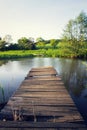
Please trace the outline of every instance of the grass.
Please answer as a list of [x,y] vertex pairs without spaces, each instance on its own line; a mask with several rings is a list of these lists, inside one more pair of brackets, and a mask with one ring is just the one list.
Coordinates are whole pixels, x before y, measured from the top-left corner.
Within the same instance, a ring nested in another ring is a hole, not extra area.
[[0,59],[4,59],[17,58],[21,58],[30,57],[34,57],[38,56],[39,58],[39,56],[46,57],[57,57],[58,55],[58,50],[46,49],[48,50],[44,49],[40,49],[38,50],[24,50],[10,51],[1,51],[0,54]]
[[[74,58],[78,58],[78,55],[74,53],[67,49],[64,50],[64,48],[62,52],[62,50],[57,48],[55,49],[50,48],[50,49],[45,48],[45,49],[30,50],[20,50],[6,51],[0,51],[0,59],[7,59],[16,58],[20,58],[35,57],[63,57]],[[85,55],[87,55],[87,50],[86,53]]]
[[18,50],[14,51],[16,50],[12,51],[0,51],[0,59],[6,59],[9,58],[7,59],[12,58],[17,58],[30,57],[40,56],[45,57],[60,57],[60,53],[58,49],[39,49],[35,50]]
[[6,59],[13,58],[17,58],[28,57],[32,57],[34,55],[30,52],[32,51],[22,51],[18,50],[20,51],[6,51],[0,52],[0,59]]

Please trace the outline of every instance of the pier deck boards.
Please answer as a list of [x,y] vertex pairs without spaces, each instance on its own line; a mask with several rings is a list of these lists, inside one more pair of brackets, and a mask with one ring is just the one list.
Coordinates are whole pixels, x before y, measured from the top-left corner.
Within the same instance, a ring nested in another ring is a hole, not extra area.
[[[56,71],[53,67],[43,67],[41,68],[32,68],[25,79],[17,90],[9,100],[7,104],[1,112],[2,119],[4,119],[7,121],[0,121],[0,129],[7,128],[35,128],[35,130],[38,129],[43,128],[43,129],[47,128],[53,130],[57,130],[58,128],[65,129],[81,129],[85,130],[86,128],[84,124],[83,118],[82,118],[75,105],[67,91],[61,79],[58,75]],[[15,118],[18,118],[18,121],[13,121],[17,119]]]

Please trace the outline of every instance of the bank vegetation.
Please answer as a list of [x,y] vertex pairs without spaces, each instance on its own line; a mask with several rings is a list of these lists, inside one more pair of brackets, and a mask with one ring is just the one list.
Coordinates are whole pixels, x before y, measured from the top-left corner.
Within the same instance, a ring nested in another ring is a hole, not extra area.
[[17,43],[12,43],[12,39],[11,35],[7,35],[3,38],[0,38],[0,58],[15,58],[32,57],[38,56],[49,57],[60,57],[77,58],[87,58],[87,14],[84,12],[82,12],[74,19],[69,20],[64,30],[61,38],[59,39],[54,39],[46,40],[41,37],[38,37],[35,41],[33,37],[25,38],[27,37],[22,37],[18,39]]

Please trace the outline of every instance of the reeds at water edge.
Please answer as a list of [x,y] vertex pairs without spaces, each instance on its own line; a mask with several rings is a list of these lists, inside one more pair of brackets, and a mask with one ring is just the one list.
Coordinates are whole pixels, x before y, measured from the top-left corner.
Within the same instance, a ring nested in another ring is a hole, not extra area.
[[4,104],[5,100],[5,96],[4,89],[0,83],[0,89],[2,96],[2,100],[4,101],[2,101]]

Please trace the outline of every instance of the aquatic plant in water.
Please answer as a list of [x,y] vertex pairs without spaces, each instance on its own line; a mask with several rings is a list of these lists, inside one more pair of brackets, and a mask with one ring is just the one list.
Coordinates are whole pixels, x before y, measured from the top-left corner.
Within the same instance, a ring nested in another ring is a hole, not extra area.
[[3,103],[4,101],[5,103],[5,98],[4,89],[0,83],[0,90],[2,94]]

